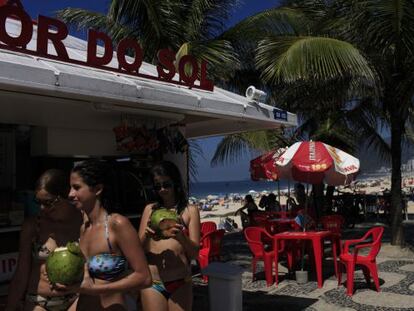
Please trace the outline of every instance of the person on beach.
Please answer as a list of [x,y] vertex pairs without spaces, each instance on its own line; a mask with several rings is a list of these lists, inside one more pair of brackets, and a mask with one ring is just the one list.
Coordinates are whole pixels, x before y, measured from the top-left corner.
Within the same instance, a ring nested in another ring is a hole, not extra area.
[[252,195],[249,194],[245,196],[244,200],[244,204],[240,209],[236,211],[236,213],[241,212],[242,212],[245,210],[247,210],[249,216],[253,215],[251,214],[258,211],[259,211],[258,207],[255,202],[252,196]]
[[295,221],[299,227],[307,229],[315,227],[315,214],[305,191],[304,185],[300,183],[295,183],[294,193],[295,199],[291,198],[288,199],[288,203],[293,216],[295,216]]
[[71,173],[69,197],[77,209],[83,212],[84,220],[80,232],[80,248],[87,261],[85,268],[83,281],[80,285],[70,286],[57,285],[57,291],[69,292],[79,292],[80,295],[75,310],[127,310],[125,296],[128,292],[140,290],[151,285],[151,277],[143,250],[135,229],[126,217],[116,213],[112,213],[114,205],[113,194],[113,177],[107,162],[95,160],[89,160],[80,163],[73,168]]
[[[192,290],[191,267],[191,260],[198,258],[200,239],[200,217],[198,207],[188,204],[187,194],[178,168],[172,162],[164,161],[154,166],[152,170],[153,185],[156,198],[156,202],[146,206],[142,215],[139,231],[139,236],[144,248],[153,280],[152,287],[141,290],[141,300],[144,311],[192,310],[193,295]],[[164,239],[159,239],[149,224],[152,213],[159,208],[164,208],[174,211],[179,215],[180,223],[171,226],[163,231]]]
[[70,202],[67,197],[69,190],[68,176],[61,170],[51,169],[44,172],[37,181],[35,189],[36,200],[40,206],[40,211],[37,216],[26,220],[22,227],[20,237],[19,256],[16,271],[10,284],[7,304],[5,310],[9,311],[16,310],[66,310],[74,303],[77,297],[77,293],[66,294],[52,290],[47,277],[45,263],[49,255],[58,247],[64,247],[69,242],[79,240],[79,232],[82,222],[82,214]]
[[270,193],[267,198],[267,203],[265,209],[265,211],[275,212],[279,212],[281,209],[279,201],[276,200],[276,196],[274,193]]
[[294,187],[294,197],[289,197],[287,201],[290,208],[293,214],[297,214],[298,211],[305,208],[305,206],[307,203],[307,196],[306,194],[304,185],[300,183],[296,183]]
[[259,202],[258,206],[263,209],[266,210],[268,206],[268,196],[266,195],[262,195]]
[[[257,212],[260,210],[259,209],[255,202],[253,198],[250,194],[249,194],[245,196],[244,201],[244,205],[233,214],[236,215],[240,215],[241,221],[243,228],[243,229],[249,226],[250,226],[253,213]],[[247,213],[243,211],[247,210]]]

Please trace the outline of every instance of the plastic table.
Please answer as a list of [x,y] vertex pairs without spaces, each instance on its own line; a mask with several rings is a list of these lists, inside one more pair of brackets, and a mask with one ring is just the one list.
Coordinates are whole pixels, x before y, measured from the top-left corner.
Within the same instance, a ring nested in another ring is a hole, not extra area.
[[273,235],[274,248],[275,252],[275,271],[276,273],[275,278],[276,286],[278,283],[278,254],[279,242],[286,240],[308,240],[312,242],[312,244],[316,269],[318,287],[320,288],[323,286],[322,269],[323,245],[324,247],[323,241],[326,239],[330,239],[332,242],[332,250],[334,262],[335,274],[338,278],[337,253],[335,238],[331,231],[298,231],[292,232],[288,231]]

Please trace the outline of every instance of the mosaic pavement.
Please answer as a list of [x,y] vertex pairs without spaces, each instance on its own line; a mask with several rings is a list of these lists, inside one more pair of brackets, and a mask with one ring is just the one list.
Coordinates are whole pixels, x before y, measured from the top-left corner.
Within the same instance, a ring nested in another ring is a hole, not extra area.
[[[236,265],[242,268],[243,311],[256,310],[287,310],[291,311],[302,310],[310,311],[317,310],[369,311],[373,310],[392,311],[403,311],[414,310],[414,253],[408,248],[400,249],[387,244],[387,235],[384,235],[384,242],[380,254],[377,258],[380,280],[381,292],[377,293],[372,282],[369,286],[365,281],[361,270],[356,270],[354,285],[355,291],[352,297],[346,296],[346,289],[344,285],[338,286],[334,274],[332,261],[328,257],[323,266],[324,278],[324,286],[320,290],[317,286],[316,277],[311,273],[309,282],[302,285],[297,284],[293,275],[287,273],[287,269],[282,263],[279,268],[279,285],[267,287],[264,279],[263,266],[258,262],[256,281],[252,281],[251,266],[251,255],[247,245],[240,233],[227,234],[223,241],[223,261]],[[194,277],[194,310],[200,311],[209,310],[208,286],[201,282],[200,278]],[[361,236],[371,224],[347,231],[345,235],[345,239]],[[346,275],[343,273],[342,281],[346,282]]]

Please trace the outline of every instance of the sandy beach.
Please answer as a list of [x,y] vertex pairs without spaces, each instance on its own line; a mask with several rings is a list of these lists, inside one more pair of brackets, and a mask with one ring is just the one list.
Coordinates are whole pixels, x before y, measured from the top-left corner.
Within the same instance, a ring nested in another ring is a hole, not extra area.
[[[231,199],[225,200],[222,198],[218,198],[217,203],[212,206],[211,210],[207,211],[200,210],[201,221],[213,221],[218,225],[227,217],[229,217],[235,221],[240,229],[241,227],[241,223],[240,216],[235,215],[236,211],[243,206],[243,201],[237,202],[232,202]],[[384,176],[376,178],[361,179],[354,182],[348,186],[341,186],[337,187],[340,193],[368,194],[371,195],[381,195],[385,192],[389,191],[391,187],[391,181],[389,176]],[[286,191],[281,191],[280,202],[281,205],[286,204],[287,196]],[[407,207],[408,209],[408,213],[414,213],[414,201],[408,201]],[[260,192],[252,193],[257,205],[258,204],[262,193]],[[403,192],[408,193],[412,192],[410,187],[403,187]],[[264,192],[264,194],[270,192]],[[208,201],[206,198],[204,201]]]

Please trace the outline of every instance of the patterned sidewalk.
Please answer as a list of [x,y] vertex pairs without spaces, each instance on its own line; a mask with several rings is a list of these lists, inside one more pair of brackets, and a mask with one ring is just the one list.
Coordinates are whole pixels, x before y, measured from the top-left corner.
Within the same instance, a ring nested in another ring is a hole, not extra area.
[[[267,287],[264,278],[262,262],[258,263],[258,272],[256,281],[252,282],[251,265],[251,255],[247,245],[241,233],[227,234],[223,241],[223,260],[232,264],[240,266],[244,271],[242,275],[243,305],[243,311],[258,310],[287,310],[291,311],[300,310],[328,310],[359,311],[366,310],[403,311],[414,310],[414,253],[411,246],[414,238],[411,226],[406,232],[408,247],[402,249],[389,245],[389,228],[386,228],[383,240],[381,252],[377,258],[380,280],[381,292],[376,292],[372,283],[368,286],[360,269],[355,272],[354,294],[351,298],[346,295],[345,285],[337,286],[337,280],[334,274],[332,259],[325,260],[323,268],[324,278],[324,284],[323,288],[318,289],[315,275],[310,274],[310,281],[303,285],[297,284],[293,275],[288,274],[283,262],[280,266],[279,285]],[[202,283],[199,278],[194,278],[195,287],[194,311],[209,310],[208,286]],[[375,223],[365,223],[345,231],[344,238],[348,239],[362,236]],[[343,273],[342,281],[346,282],[346,275]]]

